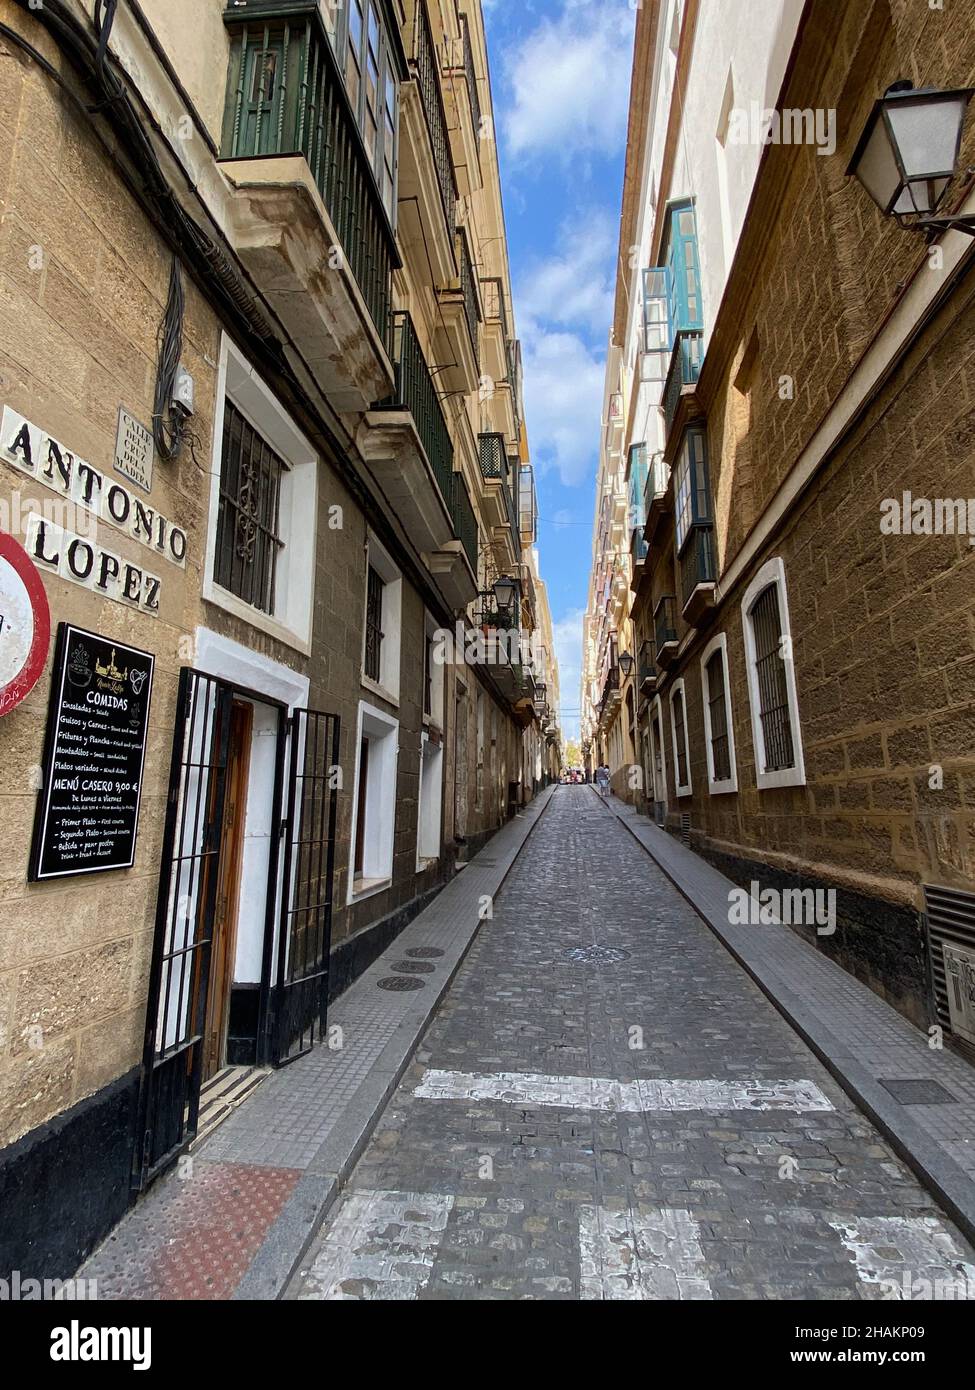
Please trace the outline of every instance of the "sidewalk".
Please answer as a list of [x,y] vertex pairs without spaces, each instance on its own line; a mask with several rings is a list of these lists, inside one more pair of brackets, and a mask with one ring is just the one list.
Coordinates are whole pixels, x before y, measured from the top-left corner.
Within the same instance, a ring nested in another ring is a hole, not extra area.
[[729,925],[729,891],[737,885],[642,814],[614,797],[606,804],[642,846],[815,1053],[847,1093],[855,1100],[969,1238],[975,1243],[975,1069],[951,1050],[931,1050],[926,1036],[859,981],[785,926]]
[[329,1029],[342,1028],[341,1048],[320,1047],[308,1056],[272,1074],[203,1144],[151,1188],[77,1274],[97,1281],[99,1299],[269,1299],[277,1297],[359,1157],[418,1042],[478,931],[482,896],[495,897],[555,790],[550,787],[502,829],[329,1010]]

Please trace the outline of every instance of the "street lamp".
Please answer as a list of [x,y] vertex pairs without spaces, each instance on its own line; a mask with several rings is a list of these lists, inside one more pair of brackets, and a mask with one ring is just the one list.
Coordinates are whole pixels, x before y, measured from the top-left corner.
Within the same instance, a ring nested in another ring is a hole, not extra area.
[[622,652],[618,658],[618,665],[625,679],[631,676],[634,669],[635,663],[634,657],[629,652]]
[[[975,215],[933,216],[957,170],[963,125],[973,88],[942,90],[931,88],[915,89],[908,80],[893,83],[875,104],[846,173],[857,178],[885,215],[896,217],[903,227],[914,225],[925,231],[961,230],[975,236]],[[901,220],[916,215],[914,224]]]
[[504,616],[510,616],[516,599],[518,585],[516,580],[509,576],[503,576],[493,583],[493,592],[499,613]]

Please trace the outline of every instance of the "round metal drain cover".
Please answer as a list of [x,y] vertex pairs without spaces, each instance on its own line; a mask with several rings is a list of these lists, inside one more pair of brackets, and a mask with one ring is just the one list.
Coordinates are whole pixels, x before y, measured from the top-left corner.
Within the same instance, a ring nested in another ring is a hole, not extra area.
[[423,961],[407,960],[395,962],[392,967],[395,970],[402,971],[409,974],[429,974],[434,972],[436,967],[432,964]]
[[421,989],[425,986],[425,981],[411,976],[400,975],[387,977],[378,982],[378,988],[394,992],[402,992]]
[[629,958],[630,953],[620,948],[604,945],[594,944],[589,946],[570,949],[564,953],[567,959],[574,963],[592,964],[599,965],[618,963]]
[[420,947],[407,950],[406,955],[413,959],[434,959],[442,957],[445,953],[442,949],[434,947]]

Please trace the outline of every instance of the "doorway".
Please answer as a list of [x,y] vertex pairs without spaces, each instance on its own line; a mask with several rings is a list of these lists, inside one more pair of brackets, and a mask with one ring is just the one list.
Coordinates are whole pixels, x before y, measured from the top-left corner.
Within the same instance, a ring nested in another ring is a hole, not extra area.
[[210,987],[208,991],[202,1079],[204,1083],[227,1064],[227,1041],[236,956],[240,892],[248,798],[248,782],[253,734],[254,712],[251,704],[235,700],[231,704],[225,792],[220,847],[217,871],[218,878],[213,931]]

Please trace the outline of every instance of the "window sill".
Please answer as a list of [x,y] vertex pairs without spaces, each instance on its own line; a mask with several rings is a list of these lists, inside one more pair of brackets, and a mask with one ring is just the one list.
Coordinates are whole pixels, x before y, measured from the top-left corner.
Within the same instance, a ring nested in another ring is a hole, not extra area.
[[399,692],[395,693],[362,673],[360,682],[362,687],[385,702],[398,708],[400,703]]
[[217,585],[211,580],[206,580],[202,594],[203,599],[257,629],[271,636],[281,643],[306,656],[311,656],[311,644],[309,640],[285,624],[240,599],[235,595]]
[[719,795],[737,794],[738,790],[737,780],[726,780],[719,782],[713,782],[709,783],[709,794],[714,796]]
[[385,878],[369,879],[363,878],[353,882],[348,903],[353,904],[378,894],[392,887],[392,877]]

